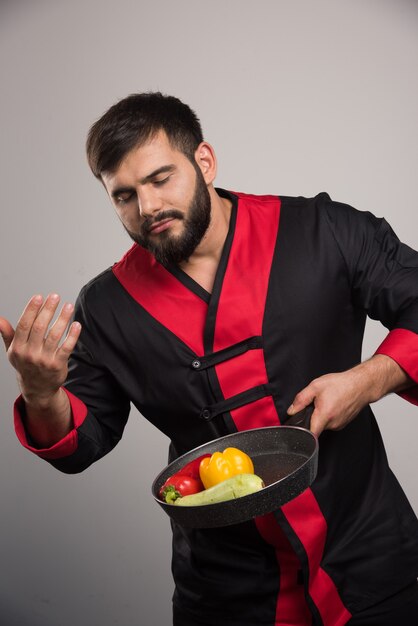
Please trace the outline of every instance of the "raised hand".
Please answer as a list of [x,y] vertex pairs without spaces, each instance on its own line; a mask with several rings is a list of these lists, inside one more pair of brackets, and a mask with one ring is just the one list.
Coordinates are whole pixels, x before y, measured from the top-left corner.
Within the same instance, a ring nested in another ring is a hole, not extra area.
[[71,427],[71,412],[68,398],[61,388],[66,378],[68,370],[68,359],[77,342],[82,326],[77,322],[73,322],[67,330],[73,311],[73,305],[69,303],[64,304],[55,321],[51,324],[58,307],[60,299],[57,294],[51,294],[44,300],[41,295],[32,296],[17,324],[15,331],[8,320],[0,317],[0,331],[6,348],[8,359],[16,370],[18,381],[26,407],[26,424],[33,438],[42,446],[49,446],[66,434]]
[[10,362],[17,371],[19,384],[25,401],[31,404],[42,406],[56,393],[65,380],[67,375],[68,359],[76,343],[80,333],[81,327],[78,322],[73,322],[63,342],[62,342],[73,311],[73,304],[65,303],[55,322],[50,326],[52,320],[56,312],[60,299],[58,295],[52,293],[43,301],[42,296],[33,296],[28,303],[17,325],[15,331],[7,320],[0,318],[0,329]]

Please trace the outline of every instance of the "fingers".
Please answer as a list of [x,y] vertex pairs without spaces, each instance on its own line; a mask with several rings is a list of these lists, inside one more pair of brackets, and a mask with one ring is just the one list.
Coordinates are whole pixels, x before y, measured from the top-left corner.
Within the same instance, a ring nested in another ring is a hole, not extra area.
[[[46,353],[50,354],[56,351],[70,321],[74,308],[71,303],[65,303],[59,315],[50,329],[44,341],[44,349]],[[49,313],[52,311],[53,305],[51,305]],[[52,314],[56,311],[56,305],[55,308]],[[48,319],[46,315],[44,319]],[[52,316],[51,318],[48,323],[50,323]]]
[[8,351],[8,357],[12,366],[16,369],[23,397],[32,401],[44,400],[53,397],[64,382],[68,373],[68,359],[80,335],[81,325],[77,322],[72,322],[66,336],[66,331],[74,310],[73,304],[65,303],[53,324],[52,322],[58,306],[60,298],[57,294],[50,294],[44,301],[41,295],[31,297],[14,331],[7,320],[0,318],[0,331]]
[[67,335],[64,341],[60,347],[57,351],[56,355],[58,359],[66,362],[68,359],[76,344],[80,334],[81,330],[81,324],[78,322],[73,322],[70,327]]
[[42,304],[43,299],[41,295],[35,295],[30,299],[23,312],[17,324],[14,338],[16,346],[18,346],[27,342],[34,322],[38,314]]
[[[316,397],[317,393],[312,382],[310,384],[298,393],[295,397],[287,412],[289,415],[293,415],[313,403]],[[310,419],[309,429],[318,437],[324,429],[325,425],[316,406]]]
[[56,312],[60,299],[59,294],[50,294],[45,300],[42,306],[39,310],[32,324],[27,341],[30,343],[31,347],[35,350],[42,347],[48,331],[48,328]]
[[311,416],[310,425],[310,431],[318,437],[322,433],[326,426],[327,420],[325,420],[319,411],[315,409]]
[[326,429],[331,428],[335,429],[334,418],[337,413],[339,394],[335,397],[336,381],[340,375],[330,374],[332,375],[325,375],[311,381],[309,385],[300,391],[295,397],[287,412],[290,416],[301,410],[310,404],[314,403],[314,410],[311,415],[309,428],[314,434],[318,436]]
[[2,336],[3,341],[5,345],[6,351],[7,351],[14,337],[15,332],[11,324],[4,318],[0,317],[0,333]]
[[50,355],[56,351],[67,327],[74,309],[73,305],[69,303],[64,304],[58,317],[54,323],[48,331],[50,325],[56,312],[60,299],[59,294],[50,294],[45,300],[39,295],[33,296],[28,303],[16,327],[16,331],[14,336],[16,349],[25,345],[35,352],[42,349],[46,354]]
[[291,415],[313,402],[315,407],[310,419],[310,430],[318,436],[325,430],[337,431],[347,426],[356,416],[366,403],[362,387],[359,383],[357,368],[353,368],[343,372],[325,374],[314,380],[300,392],[296,396],[287,413]]
[[292,415],[300,411],[313,402],[316,394],[311,383],[297,394],[294,399],[287,411],[288,415]]
[[28,361],[48,359],[48,363],[56,357],[62,362],[67,360],[77,341],[81,331],[81,325],[77,322],[72,323],[64,340],[64,336],[74,310],[73,304],[65,303],[54,323],[51,325],[61,297],[57,294],[49,294],[45,300],[41,295],[35,295],[29,301],[16,327],[16,332],[7,320],[0,318],[0,330],[7,349],[13,341],[13,354],[19,358],[26,356]]

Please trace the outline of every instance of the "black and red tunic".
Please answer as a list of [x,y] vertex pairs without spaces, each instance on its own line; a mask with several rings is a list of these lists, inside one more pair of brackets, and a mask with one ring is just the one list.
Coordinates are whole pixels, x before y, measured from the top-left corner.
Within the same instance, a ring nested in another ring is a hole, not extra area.
[[[378,351],[395,359],[414,381],[418,383],[418,253],[401,244],[385,220],[332,201],[325,192],[312,199],[248,195],[217,190],[233,202],[230,226],[211,295],[177,267],[163,268],[149,253],[135,244],[121,260],[82,288],[74,314],[84,328],[72,358],[66,388],[73,408],[74,428],[64,439],[48,449],[39,450],[29,444],[21,420],[21,402],[16,402],[16,427],[21,443],[65,473],[79,472],[110,451],[120,439],[132,404],[171,440],[171,459],[205,442],[235,431],[286,423],[286,410],[296,393],[318,376],[351,368],[361,360],[362,339],[367,315],[382,322],[390,331]],[[173,572],[175,580],[174,611],[176,623],[228,626],[309,625],[342,626],[355,614],[410,584],[418,576],[418,521],[388,464],[381,436],[369,406],[341,432],[326,431],[320,436],[319,473],[311,488],[273,514],[224,529],[189,530],[173,525]],[[418,385],[403,395],[418,405]]]

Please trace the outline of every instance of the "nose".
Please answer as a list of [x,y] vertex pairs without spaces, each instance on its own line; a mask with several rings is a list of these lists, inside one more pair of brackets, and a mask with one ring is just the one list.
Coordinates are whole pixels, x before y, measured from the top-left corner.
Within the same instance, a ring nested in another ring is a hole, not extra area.
[[138,200],[139,212],[141,217],[151,217],[161,211],[162,207],[162,201],[158,194],[151,188],[138,190]]

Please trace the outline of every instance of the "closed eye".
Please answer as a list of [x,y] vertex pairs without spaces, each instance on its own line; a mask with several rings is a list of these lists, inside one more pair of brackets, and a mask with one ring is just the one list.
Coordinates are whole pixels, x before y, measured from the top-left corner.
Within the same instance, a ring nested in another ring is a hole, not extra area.
[[162,186],[167,183],[170,178],[170,176],[167,176],[166,178],[159,180],[154,180],[152,184],[155,186],[159,187]]
[[114,201],[119,205],[124,205],[128,203],[133,199],[136,194],[132,193],[126,193],[122,195],[118,195],[114,196]]

